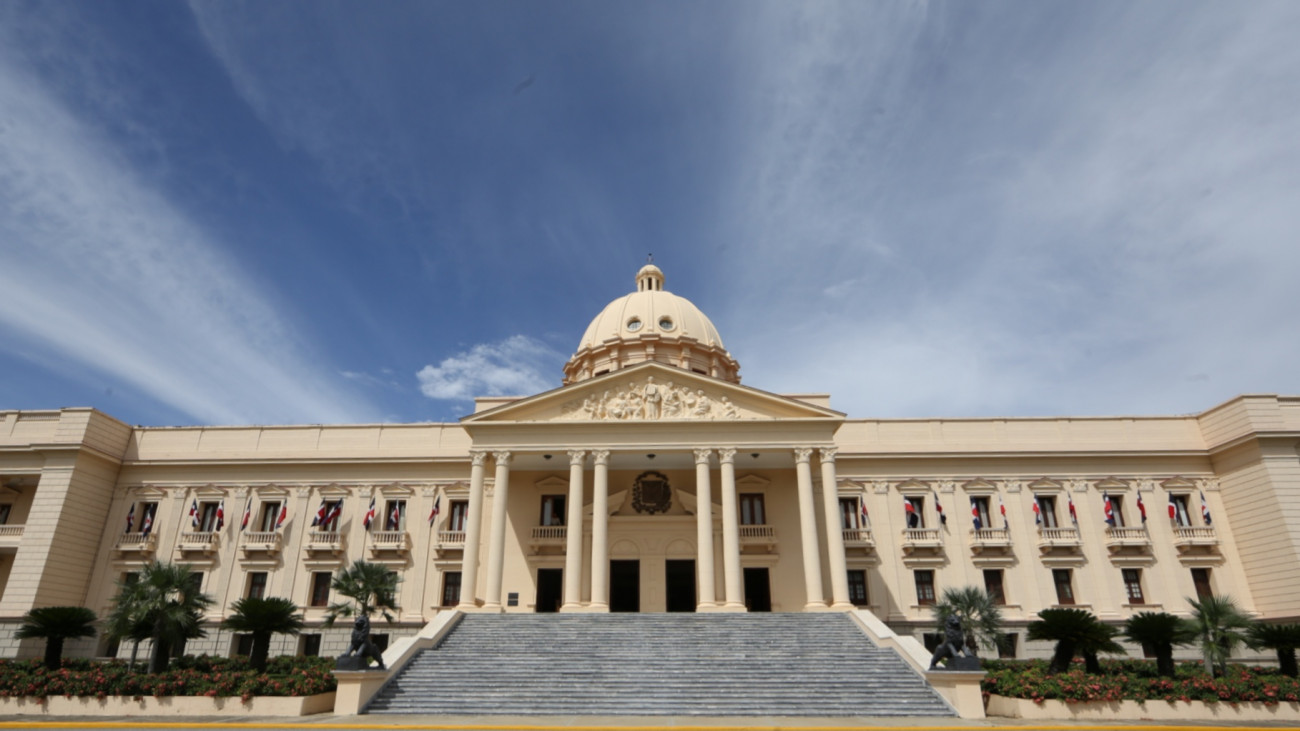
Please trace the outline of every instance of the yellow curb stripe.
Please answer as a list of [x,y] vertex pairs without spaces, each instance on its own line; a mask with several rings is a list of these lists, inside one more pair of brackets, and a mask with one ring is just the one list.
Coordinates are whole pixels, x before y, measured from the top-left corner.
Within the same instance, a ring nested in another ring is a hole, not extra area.
[[[239,722],[88,721],[84,722],[31,720],[27,721],[0,721],[0,728],[38,728],[60,729],[91,728],[187,728],[202,729],[231,728],[248,729],[299,726],[308,729],[420,729],[431,731],[737,731],[896,731],[903,728],[912,731],[956,731],[997,725],[998,719],[974,719],[966,725],[916,726],[903,721],[896,725],[833,725],[811,726],[775,724],[749,725],[648,725],[628,726],[616,724],[587,725],[465,724],[314,723],[299,717],[287,717],[285,721]],[[1034,724],[1024,719],[1005,719],[1036,731],[1078,731],[1081,727],[1101,728],[1113,731],[1230,731],[1237,729],[1277,728],[1277,725],[1214,725],[1210,726],[1155,724],[1101,724],[1091,721],[1065,725]]]

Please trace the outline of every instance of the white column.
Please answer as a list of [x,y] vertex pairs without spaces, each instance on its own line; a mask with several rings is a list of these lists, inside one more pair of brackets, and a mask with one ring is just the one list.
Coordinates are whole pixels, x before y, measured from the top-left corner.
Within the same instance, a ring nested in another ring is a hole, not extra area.
[[722,512],[723,516],[723,536],[725,607],[732,610],[744,611],[742,579],[740,560],[738,502],[736,490],[734,460],[736,450],[732,448],[719,449]]
[[832,598],[832,609],[850,610],[854,607],[849,600],[847,576],[847,566],[840,513],[835,458],[837,450],[833,448],[823,448],[819,450],[823,498],[827,533],[827,548],[830,571]]
[[710,464],[712,449],[695,449],[694,453],[696,467],[697,561],[698,595],[697,609],[711,608],[716,604],[715,587],[712,514],[711,505]]
[[501,595],[503,575],[505,532],[506,534],[510,452],[502,451],[492,453],[496,464],[489,552],[487,586],[484,609],[502,611]]
[[458,608],[462,610],[473,610],[476,606],[476,598],[479,554],[483,505],[486,453],[481,451],[471,451],[472,466],[470,484],[470,492],[465,525],[465,539],[461,569],[462,579],[460,600]]
[[564,593],[561,611],[572,611],[579,608],[581,603],[581,582],[583,523],[584,475],[585,450],[571,450],[567,452],[570,459],[570,469],[568,503],[566,522],[566,549],[564,571]]
[[609,593],[608,579],[609,573],[608,544],[608,468],[609,450],[596,450],[592,452],[594,467],[593,490],[592,559],[591,572],[591,593],[590,608],[596,611],[608,611]]
[[794,448],[796,466],[797,488],[806,596],[805,609],[822,608],[826,607],[821,577],[821,568],[816,527],[815,505],[810,464],[811,448]]

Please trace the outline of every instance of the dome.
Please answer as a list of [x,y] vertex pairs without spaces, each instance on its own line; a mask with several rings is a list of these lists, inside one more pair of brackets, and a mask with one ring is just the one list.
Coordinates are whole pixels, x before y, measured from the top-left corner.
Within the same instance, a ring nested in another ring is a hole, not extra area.
[[645,361],[656,361],[737,383],[739,366],[726,350],[715,326],[693,303],[664,289],[664,273],[653,264],[646,264],[636,275],[637,290],[612,301],[593,319],[580,340],[577,351],[565,367],[565,383],[572,383]]

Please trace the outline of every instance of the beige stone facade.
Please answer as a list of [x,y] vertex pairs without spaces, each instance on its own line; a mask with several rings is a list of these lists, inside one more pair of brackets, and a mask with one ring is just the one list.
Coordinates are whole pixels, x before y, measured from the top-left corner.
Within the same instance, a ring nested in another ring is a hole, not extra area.
[[[1071,603],[1116,622],[1142,610],[1187,611],[1186,597],[1205,591],[1229,595],[1258,616],[1283,621],[1300,615],[1300,459],[1300,397],[1241,396],[1198,415],[1170,417],[881,420],[853,418],[831,409],[828,395],[778,395],[740,384],[739,367],[704,314],[663,288],[663,273],[649,266],[638,274],[638,291],[611,304],[588,328],[559,389],[528,397],[480,399],[475,413],[454,424],[294,426],[131,427],[92,409],[0,412],[0,618],[0,655],[34,654],[39,648],[7,639],[17,618],[33,607],[74,603],[105,611],[120,578],[153,558],[191,563],[216,601],[209,616],[215,623],[234,601],[251,593],[289,597],[305,609],[310,635],[281,648],[335,654],[343,636],[319,629],[329,576],[355,559],[383,562],[401,575],[399,622],[387,630],[392,638],[412,634],[444,607],[475,611],[837,611],[860,605],[903,634],[929,629],[929,600],[949,587],[976,585],[1001,595],[1010,631],[1019,633],[1040,609]],[[215,631],[189,649],[228,655],[239,641]],[[102,642],[73,646],[84,655],[107,650]],[[363,523],[372,501],[376,515],[368,530]],[[312,526],[320,511],[338,518]],[[1103,519],[1108,498],[1116,525]]]

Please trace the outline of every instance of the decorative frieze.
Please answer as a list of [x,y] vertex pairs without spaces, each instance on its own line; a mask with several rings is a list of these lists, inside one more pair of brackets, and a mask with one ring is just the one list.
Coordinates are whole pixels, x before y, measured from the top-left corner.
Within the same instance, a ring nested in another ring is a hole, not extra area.
[[734,420],[744,418],[771,418],[747,411],[743,412],[730,398],[714,389],[692,388],[675,384],[670,381],[659,383],[653,375],[642,379],[631,380],[597,394],[593,392],[580,399],[574,399],[562,405],[560,419],[565,420],[605,421],[664,420]]

